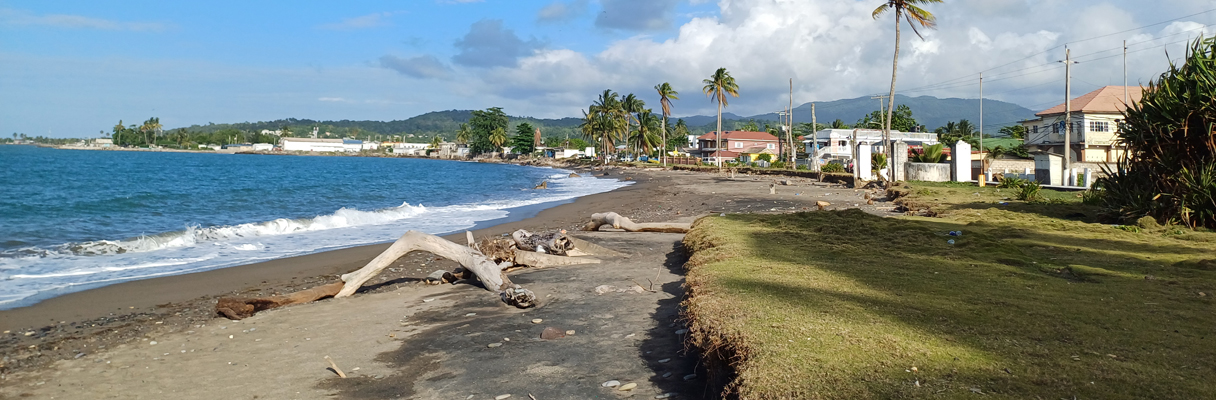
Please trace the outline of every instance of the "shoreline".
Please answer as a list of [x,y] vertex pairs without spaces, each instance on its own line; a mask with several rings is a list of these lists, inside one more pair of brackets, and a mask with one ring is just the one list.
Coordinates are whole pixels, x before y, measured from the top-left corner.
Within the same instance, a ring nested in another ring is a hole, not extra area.
[[[252,287],[282,288],[300,286],[295,280],[329,277],[331,281],[337,281],[337,276],[360,268],[390,245],[390,242],[355,246],[209,270],[128,281],[66,293],[42,299],[32,304],[0,310],[1,331],[34,331],[59,324],[63,321],[83,321],[101,318],[116,318],[163,308],[168,304],[185,302],[204,297],[212,298],[243,292]],[[594,206],[617,203],[623,194],[646,189],[648,185],[635,183],[612,191],[582,196],[577,198],[510,208],[507,217],[477,222],[470,230],[477,237],[500,235],[519,229],[572,229],[582,224]],[[450,240],[462,242],[465,236],[463,230],[440,235]],[[588,170],[572,166],[555,167],[586,174]]]

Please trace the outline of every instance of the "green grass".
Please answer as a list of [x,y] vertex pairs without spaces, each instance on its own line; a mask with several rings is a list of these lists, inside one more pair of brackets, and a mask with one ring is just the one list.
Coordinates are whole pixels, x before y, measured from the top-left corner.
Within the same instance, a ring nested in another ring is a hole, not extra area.
[[945,398],[966,397],[1009,398],[1216,398],[1216,306],[1216,234],[1165,227],[1135,231],[1059,217],[1089,211],[1072,192],[1043,191],[1056,204],[1010,201],[1011,189],[966,187],[961,185],[912,183],[904,199],[933,206],[940,217],[879,218],[856,210],[778,215],[732,215],[702,219],[684,241],[694,253],[689,263],[687,311],[694,342],[712,358],[731,360],[736,376],[730,388],[747,399],[858,398]]
[[997,146],[1002,146],[1006,148],[1014,148],[1019,146],[1023,144],[1023,139],[1003,138],[985,138],[983,141],[984,148],[989,149],[993,148]]

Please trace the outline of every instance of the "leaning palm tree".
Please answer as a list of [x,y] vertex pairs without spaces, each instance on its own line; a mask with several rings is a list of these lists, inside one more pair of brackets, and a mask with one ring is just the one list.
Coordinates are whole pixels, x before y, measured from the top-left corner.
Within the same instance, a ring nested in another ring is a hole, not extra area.
[[470,141],[471,133],[467,123],[461,123],[455,139],[458,144],[466,144]]
[[504,129],[500,127],[494,129],[488,139],[495,147],[499,148],[500,154],[504,153],[503,145],[507,140],[508,138]]
[[703,80],[704,86],[703,91],[707,96],[711,97],[712,101],[716,102],[718,111],[717,120],[716,143],[715,148],[718,155],[715,159],[720,171],[721,173],[721,161],[722,151],[721,147],[722,127],[721,115],[722,113],[722,108],[728,105],[726,95],[738,97],[738,86],[733,78],[725,68],[720,68],[708,79]]
[[666,167],[666,148],[667,144],[666,127],[666,123],[671,113],[671,100],[678,100],[678,93],[671,87],[669,83],[665,82],[654,87],[659,95],[662,114],[661,129],[661,149],[662,147],[661,161],[662,165]]
[[648,154],[658,147],[659,143],[658,135],[656,134],[659,127],[659,117],[653,114],[651,110],[647,109],[638,114],[639,127],[636,132],[631,133],[629,140],[630,144],[642,154]]
[[[923,40],[922,36],[917,29],[917,25],[931,29],[936,27],[936,20],[934,15],[918,6],[933,3],[941,3],[943,0],[884,0],[882,5],[875,9],[872,13],[872,18],[877,19],[891,9],[895,11],[895,48],[893,60],[892,76],[888,100],[887,115],[883,130],[884,150],[888,154],[892,153],[890,133],[890,122],[893,116],[895,88],[900,44],[900,34],[901,18],[906,19],[916,34]],[[894,179],[894,163],[889,163],[889,175],[892,179],[888,180],[888,186]]]

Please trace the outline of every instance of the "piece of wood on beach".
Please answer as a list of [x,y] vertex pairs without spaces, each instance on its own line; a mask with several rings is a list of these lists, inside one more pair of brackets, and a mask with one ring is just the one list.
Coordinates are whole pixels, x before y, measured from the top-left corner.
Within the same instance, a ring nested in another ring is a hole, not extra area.
[[455,261],[468,270],[474,273],[488,290],[499,292],[509,304],[519,305],[525,308],[531,306],[536,301],[531,292],[514,285],[503,273],[503,269],[510,265],[499,265],[479,251],[449,241],[434,235],[412,230],[407,232],[384,251],[361,269],[341,276],[345,284],[343,288],[335,297],[340,298],[351,296],[366,282],[401,257],[413,251],[425,251]]
[[260,311],[296,304],[306,303],[329,297],[335,296],[345,286],[341,281],[296,292],[286,295],[253,298],[239,297],[222,297],[217,300],[216,309],[219,314],[233,320],[238,320],[250,317]]
[[328,361],[330,365],[332,370],[341,378],[347,378],[346,374],[341,370],[330,356],[327,355],[323,358]]
[[592,214],[591,219],[583,228],[587,231],[597,231],[601,226],[610,225],[616,229],[622,229],[628,232],[649,232],[672,233],[687,233],[691,228],[691,224],[685,223],[636,223],[629,219],[614,212],[608,212],[606,213],[598,213]]

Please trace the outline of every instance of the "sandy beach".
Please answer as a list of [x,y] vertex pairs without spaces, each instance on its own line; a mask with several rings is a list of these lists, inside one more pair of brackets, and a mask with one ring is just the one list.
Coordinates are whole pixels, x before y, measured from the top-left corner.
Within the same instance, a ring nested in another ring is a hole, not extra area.
[[[67,398],[180,398],[331,398],[488,398],[507,393],[519,398],[596,398],[673,393],[672,398],[701,398],[707,388],[695,355],[686,351],[679,332],[679,304],[683,295],[681,235],[575,232],[580,237],[623,253],[598,265],[515,272],[512,279],[533,289],[543,300],[538,308],[519,310],[505,305],[492,294],[472,285],[424,286],[419,279],[437,269],[450,269],[455,264],[421,252],[402,258],[353,298],[323,301],[264,312],[241,322],[217,317],[213,307],[218,296],[286,293],[336,281],[338,275],[360,268],[388,246],[384,244],[338,250],[192,274],[127,282],[52,298],[29,307],[0,311],[0,354],[0,397]],[[733,178],[697,172],[610,168],[605,171],[578,171],[635,181],[634,185],[542,210],[533,217],[473,231],[478,238],[517,230],[577,230],[592,212],[615,211],[640,222],[689,221],[707,213],[735,212],[778,213],[813,209],[820,199],[834,204],[830,208],[857,208],[890,216],[889,203],[866,204],[862,191],[800,178],[743,175]],[[538,332],[550,325],[577,333],[560,340],[540,341]],[[626,393],[603,389],[599,383],[614,379],[639,383],[636,390]],[[337,379],[322,357],[331,356],[353,379]],[[598,295],[592,289],[603,284],[629,290]],[[653,291],[636,292],[632,287],[654,282]]]

